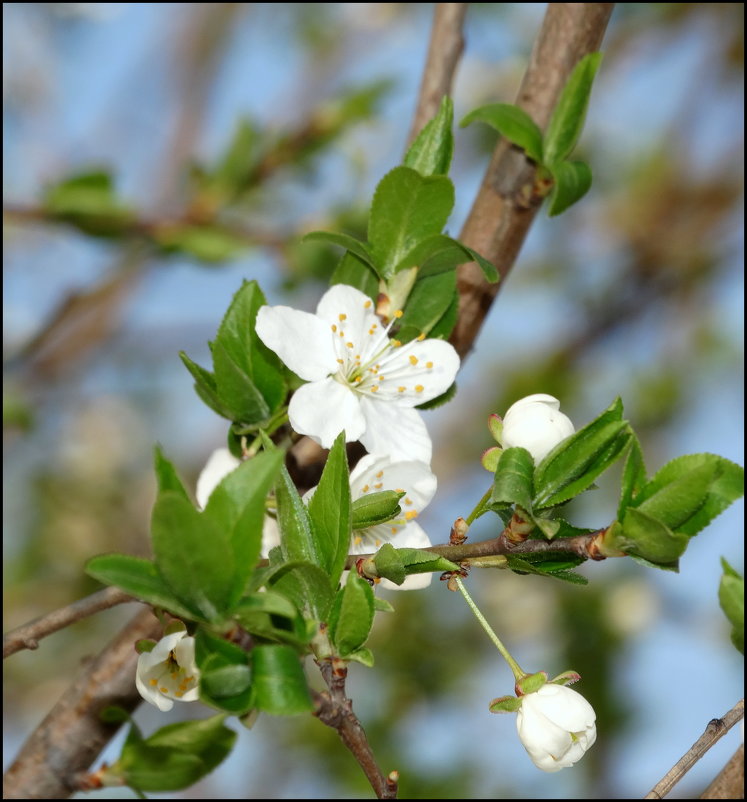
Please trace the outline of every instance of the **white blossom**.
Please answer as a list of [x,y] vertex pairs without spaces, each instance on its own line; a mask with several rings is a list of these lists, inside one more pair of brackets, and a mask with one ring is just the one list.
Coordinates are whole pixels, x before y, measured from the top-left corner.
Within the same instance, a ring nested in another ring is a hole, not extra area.
[[595,712],[586,699],[574,690],[562,685],[547,683],[536,691],[520,697],[521,705],[517,714],[517,729],[519,737],[534,764],[544,772],[555,772],[575,764],[596,741]]
[[326,448],[331,447],[338,434],[345,429],[347,442],[360,440],[370,453],[405,460],[416,459],[430,464],[432,448],[427,429],[415,407],[440,395],[452,385],[459,367],[459,357],[451,345],[441,340],[420,338],[405,345],[388,336],[398,313],[386,327],[375,314],[372,301],[360,291],[347,285],[334,285],[320,300],[315,315],[283,306],[263,306],[257,313],[256,334],[306,383],[294,393],[287,412],[294,431],[307,435]]
[[511,406],[504,416],[501,438],[503,448],[522,447],[528,450],[537,464],[557,445],[575,432],[574,426],[568,417],[559,411],[560,402],[552,396],[545,394],[532,394],[518,401]]
[[164,712],[172,709],[174,699],[186,702],[198,700],[199,671],[195,661],[195,639],[188,636],[184,629],[165,636],[150,651],[139,654],[136,673],[136,685],[139,692],[144,699]]

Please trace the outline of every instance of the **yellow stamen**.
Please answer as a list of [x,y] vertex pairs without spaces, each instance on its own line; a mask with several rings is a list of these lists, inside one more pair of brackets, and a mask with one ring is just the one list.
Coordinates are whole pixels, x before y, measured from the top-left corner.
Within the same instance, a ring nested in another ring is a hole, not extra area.
[[160,692],[161,692],[165,694],[168,693],[168,688],[164,687],[161,687],[159,688]]
[[411,355],[410,354],[409,359],[410,364],[414,366],[417,365],[418,361],[417,357],[413,356],[415,355]]
[[415,389],[417,393],[420,393],[424,391],[424,389],[423,385],[416,385]]
[[402,345],[401,341],[400,341],[396,339],[392,339],[391,342],[391,346],[395,348],[400,347]]
[[397,527],[393,526],[391,528],[391,532],[394,534],[396,534],[398,530],[397,531]]
[[149,684],[154,687],[157,686],[158,683],[157,679],[153,678],[149,680]]
[[367,493],[370,489],[370,487],[367,483],[362,489],[363,494],[364,493]]
[[347,319],[347,315],[343,313],[342,313],[337,316],[341,323]]
[[418,513],[414,510],[409,510],[405,512],[405,520],[410,521],[417,517]]
[[400,393],[405,392],[406,388],[405,386],[399,386],[398,388],[398,392]]
[[412,501],[409,497],[405,497],[405,504],[409,506],[410,504],[411,506],[413,502]]
[[398,493],[403,493],[405,492],[404,489],[400,488],[398,488],[394,491]]
[[379,388],[378,385],[375,385],[371,387],[371,392],[377,392]]
[[383,487],[383,483],[377,483],[373,486],[378,490],[381,489]]
[[345,346],[351,349],[355,346],[354,345],[352,342],[347,342]]
[[380,478],[379,479],[383,477],[383,469],[376,474],[376,478]]
[[418,340],[416,341],[422,341],[424,340],[426,336],[425,333],[421,333],[416,339]]
[[344,360],[342,359],[337,359],[336,361],[340,364],[344,364]]
[[401,310],[397,310],[393,313],[393,317],[398,319],[402,317],[403,315],[403,310],[399,309]]
[[426,363],[426,368],[428,369],[432,369],[433,365],[433,362],[430,361]]
[[368,309],[369,308],[371,307],[372,303],[370,300],[367,300],[364,304],[364,308]]
[[184,693],[184,692],[180,690],[176,692],[174,694],[176,698],[180,698],[183,697]]
[[362,543],[362,537],[358,535],[354,537],[354,543],[357,547],[358,546]]
[[334,332],[338,331],[337,330],[337,328],[336,324],[332,324],[331,326],[331,330]]

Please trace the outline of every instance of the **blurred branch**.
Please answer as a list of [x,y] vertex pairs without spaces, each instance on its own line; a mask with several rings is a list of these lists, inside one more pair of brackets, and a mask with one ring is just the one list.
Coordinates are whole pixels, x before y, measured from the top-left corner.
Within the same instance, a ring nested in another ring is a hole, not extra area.
[[315,694],[316,710],[314,714],[323,723],[337,731],[343,743],[352,754],[363,770],[378,799],[393,799],[397,798],[398,782],[398,774],[395,770],[386,777],[378,767],[364,730],[352,708],[352,702],[346,695],[345,686],[347,675],[347,666],[343,660],[325,660],[317,664],[330,691]]
[[464,42],[462,27],[469,3],[435,3],[433,26],[415,114],[408,138],[408,144],[412,142],[424,126],[436,113],[443,96],[451,93],[454,74],[463,50]]
[[[501,137],[495,150],[480,189],[460,235],[460,240],[493,262],[504,280],[512,268],[543,198],[534,192],[536,169],[523,152]],[[563,88],[575,66],[582,57],[599,49],[614,3],[550,3],[517,96],[516,104],[529,114],[542,130],[547,125]],[[475,262],[458,267],[459,317],[450,339],[462,358],[468,353],[496,296],[504,282],[489,285]]]
[[44,616],[38,618],[22,626],[12,630],[4,636],[3,647],[3,659],[23,649],[37,649],[39,640],[82,619],[101,611],[126,602],[137,601],[133,597],[116,588],[109,587]]
[[712,719],[708,724],[704,733],[683,756],[654,787],[644,798],[649,799],[663,799],[692,767],[705,755],[707,751],[737,723],[744,717],[744,699],[742,699],[728,712],[721,718]]
[[700,797],[702,799],[744,799],[744,744],[742,743],[726,765]]
[[3,799],[66,799],[75,791],[72,778],[78,773],[87,769],[121,725],[101,722],[100,713],[106,706],[117,705],[131,712],[141,700],[135,684],[137,654],[133,645],[137,640],[159,636],[161,625],[147,608],[140,612],[93,661],[86,666],[71,687],[66,689],[59,701],[29,738],[4,776]]

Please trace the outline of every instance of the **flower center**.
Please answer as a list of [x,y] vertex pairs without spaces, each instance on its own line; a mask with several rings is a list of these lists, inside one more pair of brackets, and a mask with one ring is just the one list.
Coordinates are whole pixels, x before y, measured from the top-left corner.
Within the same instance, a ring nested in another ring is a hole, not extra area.
[[184,668],[180,666],[172,649],[166,660],[154,669],[154,673],[149,680],[149,684],[165,696],[172,696],[178,699],[183,697],[185,693],[197,686],[197,678],[193,676],[188,676]]

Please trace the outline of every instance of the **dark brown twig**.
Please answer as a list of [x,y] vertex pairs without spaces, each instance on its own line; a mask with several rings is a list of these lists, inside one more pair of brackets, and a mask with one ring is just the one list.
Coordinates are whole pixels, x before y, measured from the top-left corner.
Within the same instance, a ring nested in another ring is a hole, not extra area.
[[728,712],[721,718],[711,720],[706,727],[705,732],[644,798],[649,799],[663,799],[691,768],[704,756],[707,751],[737,723],[744,717],[744,699],[742,699]]
[[[504,280],[512,268],[543,198],[535,192],[536,169],[523,153],[501,137],[488,167],[481,187],[460,235],[460,240],[493,262]],[[542,129],[546,127],[562,90],[576,64],[584,56],[598,49],[614,6],[610,3],[550,3],[517,96],[516,104],[527,112]],[[479,267],[473,262],[458,267],[458,287],[460,298],[458,321],[450,340],[462,358],[468,353],[496,296],[505,282],[490,284],[486,282]]]
[[67,606],[40,617],[7,633],[3,641],[3,659],[23,649],[37,649],[41,639],[95,613],[126,602],[137,601],[131,596],[116,588],[110,587],[90,595]]
[[434,19],[426,62],[420,87],[417,106],[411,129],[408,136],[408,145],[412,142],[425,125],[436,113],[444,95],[451,94],[453,78],[464,47],[464,40],[462,30],[468,3],[436,3],[434,11]]
[[8,799],[67,799],[75,789],[71,778],[89,767],[121,725],[101,722],[100,713],[107,706],[116,705],[130,711],[142,700],[135,687],[136,653],[133,645],[138,639],[158,637],[162,626],[149,609],[140,612],[91,663],[86,666],[72,686],[65,691],[58,702],[26,742],[4,777],[3,798]]
[[347,669],[345,661],[332,659],[321,661],[317,664],[330,691],[315,694],[316,709],[314,715],[323,723],[337,731],[342,742],[355,758],[364,772],[378,799],[395,799],[397,795],[397,772],[391,772],[387,776],[379,769],[364,730],[352,708],[352,701],[346,696],[345,687]]

